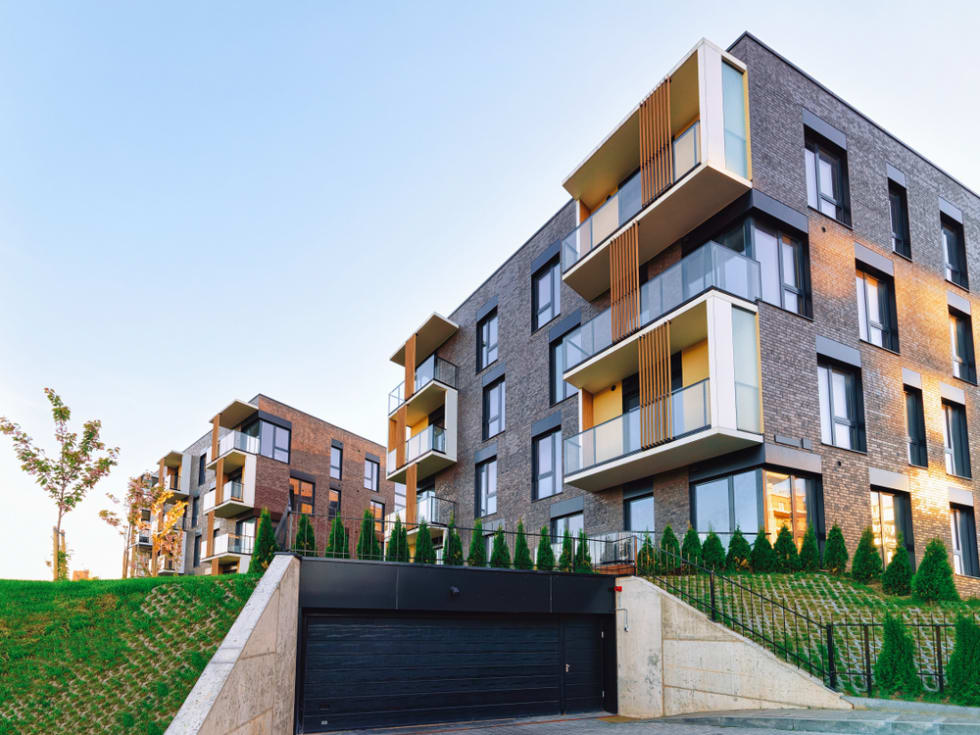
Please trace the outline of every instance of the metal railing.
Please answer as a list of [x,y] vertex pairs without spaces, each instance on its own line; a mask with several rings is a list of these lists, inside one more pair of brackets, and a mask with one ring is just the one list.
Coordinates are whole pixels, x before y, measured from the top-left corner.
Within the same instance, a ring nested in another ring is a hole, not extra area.
[[224,501],[232,500],[239,501],[243,501],[243,483],[240,481],[231,480],[224,483],[223,488]]
[[[564,468],[566,476],[642,450],[641,440],[640,415],[642,407],[638,407],[564,440]],[[659,422],[663,412],[669,406],[669,423],[671,440],[710,426],[709,378],[698,382],[672,392],[667,399],[655,403],[653,407],[653,421]]]
[[417,434],[408,439],[405,444],[405,459],[401,465],[396,465],[397,459],[396,450],[389,450],[387,457],[387,464],[388,472],[408,464],[429,451],[436,451],[445,454],[446,446],[445,428],[435,425],[430,425]]
[[219,449],[218,456],[221,456],[233,450],[238,450],[253,454],[259,454],[259,437],[247,435],[239,431],[232,430],[220,437],[219,442]]
[[[453,388],[457,388],[457,369],[456,365],[435,355],[431,355],[416,368],[414,380],[414,391],[412,395],[419,392],[427,385],[434,380]],[[396,388],[389,393],[388,402],[389,413],[393,412],[409,399],[411,395],[405,396],[405,384],[403,380]]]
[[237,554],[248,555],[252,554],[254,543],[254,536],[225,533],[226,534],[219,534],[214,538],[212,556],[231,553]]
[[[713,287],[749,301],[754,301],[761,297],[761,270],[758,262],[713,241],[709,241],[640,287],[640,314],[637,331],[685,303]],[[613,342],[612,335],[611,309],[607,309],[568,334],[561,343],[564,354],[564,369],[567,371],[611,346]]]

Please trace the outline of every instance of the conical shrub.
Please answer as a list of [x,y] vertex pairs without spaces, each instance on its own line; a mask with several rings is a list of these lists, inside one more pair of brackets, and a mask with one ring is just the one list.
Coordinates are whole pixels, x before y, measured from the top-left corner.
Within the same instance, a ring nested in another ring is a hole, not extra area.
[[775,553],[765,533],[760,531],[757,535],[751,551],[750,560],[752,571],[758,573],[770,573],[776,570],[776,558]]
[[897,539],[898,545],[882,577],[882,590],[887,594],[905,596],[911,594],[911,584],[913,573],[910,558],[907,550],[904,545],[901,532]]
[[577,573],[590,573],[594,572],[590,550],[590,543],[583,528],[579,533],[579,537],[575,555],[574,570]]
[[684,560],[690,564],[698,566],[701,562],[702,549],[699,535],[690,524],[684,537],[681,549],[681,554]]
[[744,571],[748,569],[750,564],[752,549],[739,528],[737,526],[730,540],[725,562],[726,569],[733,572]]
[[922,562],[915,574],[912,581],[912,590],[918,598],[927,601],[943,601],[958,600],[959,596],[953,580],[953,573],[949,563],[946,547],[940,539],[933,539],[927,545]]
[[825,552],[823,562],[823,567],[834,576],[841,576],[846,572],[849,556],[842,531],[838,525],[834,524],[827,536]]
[[293,550],[299,554],[308,555],[313,555],[317,553],[314,531],[312,524],[308,515],[304,514],[300,514],[293,546]]
[[486,542],[484,538],[482,520],[477,519],[474,525],[470,542],[469,551],[467,557],[467,565],[473,567],[486,567],[487,563],[486,546]]
[[342,523],[339,516],[335,516],[332,523],[327,545],[325,549],[324,556],[328,558],[339,558],[350,559],[349,538],[345,528]]
[[537,549],[536,560],[536,566],[539,571],[552,571],[555,566],[555,560],[550,538],[549,534],[549,530],[547,526],[543,526]]
[[665,528],[660,541],[660,549],[659,560],[657,566],[662,571],[674,571],[680,568],[680,544],[671,526],[668,524]]
[[414,562],[421,564],[436,564],[436,555],[429,529],[426,520],[423,518],[419,524],[416,536],[416,545]]
[[778,533],[773,549],[776,561],[776,570],[785,573],[790,573],[798,570],[800,565],[800,560],[795,541],[787,525],[783,524]]
[[821,567],[821,561],[819,548],[812,524],[809,524],[804,536],[799,555],[799,565],[801,571],[810,572],[817,572]]
[[655,573],[655,549],[650,535],[648,532],[644,534],[644,538],[642,543],[636,554],[636,573],[640,576],[650,576]]
[[511,568],[511,558],[504,532],[502,528],[497,528],[493,538],[492,551],[490,561],[490,566],[496,568]]
[[522,520],[518,520],[517,533],[515,544],[514,561],[513,565],[515,569],[525,570],[529,570],[533,569],[533,562],[527,540]]
[[564,531],[562,542],[562,551],[558,563],[558,570],[562,572],[572,572],[574,569],[574,549],[572,539],[567,528]]
[[375,531],[375,520],[370,510],[365,510],[361,525],[360,534],[357,546],[357,558],[363,560],[379,560],[382,558],[380,542],[378,540]]
[[952,700],[958,704],[968,706],[980,706],[980,628],[973,618],[961,617],[956,622],[956,639],[953,652],[950,658],[947,670],[948,691]]
[[254,547],[248,570],[249,573],[262,573],[267,569],[278,549],[271,523],[271,517],[267,508],[262,508]]
[[[388,542],[385,557],[386,561],[395,562],[401,561],[402,545],[401,533],[403,528],[401,523],[400,516],[396,515],[395,523],[392,529],[391,537]],[[407,543],[405,550],[407,555]]]
[[914,697],[922,692],[922,683],[917,672],[914,657],[914,642],[900,619],[894,617],[887,613],[884,621],[883,644],[874,667],[875,682],[879,688],[890,694],[900,694]]
[[702,562],[705,567],[720,572],[725,568],[726,562],[726,557],[724,548],[718,535],[713,530],[708,533],[702,548]]
[[863,532],[854,556],[852,563],[851,575],[858,582],[866,583],[879,578],[882,573],[882,560],[881,555],[874,543],[874,537],[870,527],[866,527]]
[[444,550],[443,561],[443,565],[454,566],[460,566],[464,563],[462,542],[456,527],[454,517],[452,515],[448,529],[446,545]]

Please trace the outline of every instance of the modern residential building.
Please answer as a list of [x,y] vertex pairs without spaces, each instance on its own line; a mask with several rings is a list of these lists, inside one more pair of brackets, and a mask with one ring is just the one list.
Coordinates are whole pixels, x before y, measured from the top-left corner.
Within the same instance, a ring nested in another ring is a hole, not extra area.
[[443,524],[452,513],[463,527],[482,519],[485,530],[516,525],[607,534],[629,546],[636,531],[695,528],[702,533],[775,533],[786,523],[799,542],[810,524],[822,542],[832,523],[841,525],[852,552],[864,527],[871,527],[885,562],[901,542],[920,560],[927,540],[938,536],[950,548],[960,585],[979,592],[973,466],[980,430],[972,322],[973,286],[980,283],[980,197],[747,32],[726,50],[701,40],[562,182],[571,199],[449,316],[430,315],[392,356],[405,378],[389,395],[388,480],[406,483],[408,517]]

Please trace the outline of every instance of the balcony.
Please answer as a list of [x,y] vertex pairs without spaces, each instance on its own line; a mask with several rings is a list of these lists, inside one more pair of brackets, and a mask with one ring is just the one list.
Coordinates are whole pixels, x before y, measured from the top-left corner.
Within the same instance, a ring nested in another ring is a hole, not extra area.
[[217,535],[214,539],[211,556],[206,557],[206,561],[216,559],[220,562],[239,560],[244,557],[252,555],[254,540],[252,536],[225,533]]
[[397,450],[390,450],[387,455],[388,481],[404,483],[408,466],[417,465],[417,480],[421,480],[455,463],[456,453],[454,431],[435,425],[430,425],[404,442],[404,462],[397,467]]
[[388,402],[389,416],[407,402],[419,405],[411,407],[426,416],[444,401],[445,388],[455,389],[457,385],[457,367],[452,363],[442,359],[433,354],[416,368],[414,378],[414,392],[409,396],[405,396],[405,385],[404,381],[389,393]]
[[655,89],[568,177],[563,184],[587,217],[561,244],[563,280],[590,302],[610,288],[610,243],[635,223],[637,227],[638,263],[646,262],[749,190],[752,186],[745,65],[710,42],[702,41]]
[[[643,328],[710,289],[717,289],[751,302],[761,297],[761,275],[759,263],[713,241],[705,244],[641,286],[639,304],[639,329]],[[565,372],[568,372],[612,346],[612,309],[607,309],[567,335],[563,342]]]
[[205,513],[213,511],[216,517],[227,518],[236,516],[254,507],[254,485],[235,480],[224,482],[221,488],[220,501],[217,488],[211,490],[203,496],[203,509]]
[[[455,514],[455,502],[429,494],[417,500],[415,523],[409,526],[407,532],[410,537],[419,531],[417,524],[425,520],[434,539],[441,536]],[[406,524],[406,513],[402,511],[397,511],[387,515],[385,523],[385,540],[389,540],[397,515],[401,520],[402,524]]]
[[224,471],[229,472],[244,466],[246,461],[246,455],[257,455],[259,451],[259,437],[247,435],[237,430],[233,430],[226,433],[219,438],[218,453],[208,464],[208,468],[212,469],[216,466],[219,459],[224,459]]

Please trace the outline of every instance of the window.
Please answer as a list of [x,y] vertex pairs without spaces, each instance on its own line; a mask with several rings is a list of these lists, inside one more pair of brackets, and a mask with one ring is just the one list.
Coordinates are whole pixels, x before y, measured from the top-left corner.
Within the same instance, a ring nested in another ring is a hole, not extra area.
[[196,527],[198,523],[199,516],[200,502],[200,497],[194,497],[192,501],[192,521],[191,523],[192,527]]
[[328,522],[332,523],[333,519],[340,514],[341,495],[340,491],[331,488],[329,491],[328,504]]
[[566,531],[572,539],[576,539],[584,528],[584,516],[582,512],[571,514],[551,519],[550,530],[552,541],[559,544],[561,543]]
[[970,383],[976,383],[976,374],[971,316],[950,308],[949,313],[949,318],[952,360],[952,371],[954,376]]
[[736,174],[744,178],[748,178],[747,149],[747,130],[745,110],[746,96],[742,72],[724,61],[722,67],[722,94],[726,168]]
[[498,322],[496,308],[490,313],[477,323],[477,368],[478,372],[497,360],[498,354]]
[[700,534],[705,535],[710,531],[714,531],[726,547],[734,530],[738,529],[749,538],[750,544],[762,527],[760,516],[761,470],[751,470],[695,484],[693,488],[693,501],[694,527]]
[[330,473],[330,477],[338,480],[342,479],[343,449],[333,445],[331,448]]
[[560,314],[560,289],[561,281],[559,261],[557,257],[536,272],[532,277],[532,329],[536,330],[550,321]]
[[559,340],[551,343],[550,348],[550,384],[549,391],[550,403],[555,404],[577,394],[577,390],[575,387],[563,380],[565,351],[563,341]]
[[269,457],[284,462],[289,463],[290,439],[290,430],[264,420],[254,421],[243,429],[243,433],[249,436],[259,436],[259,452],[262,456]]
[[379,490],[379,473],[380,467],[379,462],[371,459],[365,459],[364,466],[364,487],[375,492]]
[[906,385],[905,390],[908,442],[908,460],[911,465],[924,467],[928,466],[923,404],[922,394],[920,390]]
[[532,497],[536,500],[552,496],[561,492],[563,488],[561,459],[562,453],[562,433],[560,427],[550,433],[534,438],[532,444]]
[[826,215],[846,224],[850,224],[849,199],[846,166],[846,152],[807,130],[805,148],[805,165],[808,205]]
[[941,215],[941,230],[945,262],[945,276],[947,280],[968,289],[968,278],[963,230],[962,224]]
[[764,499],[765,527],[773,540],[784,525],[790,530],[799,550],[802,546],[802,542],[807,530],[808,520],[808,498],[815,492],[808,485],[815,482],[811,479],[767,470],[765,474],[765,492]]
[[892,247],[895,252],[907,258],[911,258],[911,248],[909,236],[909,222],[907,202],[907,196],[905,188],[893,181],[889,180],[888,185],[892,233]]
[[314,511],[314,483],[293,477],[289,477],[290,495],[290,507],[301,514],[308,515],[312,515]]
[[205,484],[206,480],[206,455],[199,456],[198,478],[197,483],[200,486]]
[[906,494],[874,489],[870,492],[872,516],[872,530],[875,545],[881,553],[884,565],[889,563],[898,545],[898,536],[901,532],[903,546],[909,551],[910,559],[914,564],[914,552],[910,504],[909,498]]
[[483,389],[483,439],[486,440],[505,430],[505,380],[501,378]]
[[899,348],[893,278],[868,268],[859,263],[856,273],[856,289],[859,320],[859,335],[861,339],[872,344],[897,352]]
[[654,498],[653,493],[643,495],[624,500],[624,519],[627,530],[634,532],[654,532]]
[[385,508],[382,502],[372,500],[370,503],[370,509],[375,521],[375,531],[376,535],[383,537],[384,531],[384,522]]
[[394,491],[395,511],[404,514],[407,507],[406,494],[406,485],[402,483],[394,483]]
[[497,512],[497,462],[495,457],[476,466],[476,513],[478,517],[487,516]]
[[818,387],[821,416],[821,439],[823,443],[857,451],[865,451],[865,439],[862,389],[859,371],[853,368],[829,363],[821,363],[818,367]]
[[201,545],[202,539],[201,535],[196,535],[194,540],[193,555],[193,566],[195,567],[200,564],[201,556]]
[[976,577],[980,576],[980,563],[978,563],[977,538],[973,507],[950,505],[950,513],[951,531],[953,543],[954,569],[956,574]]
[[946,473],[967,478],[971,477],[971,469],[966,418],[965,407],[960,404],[947,401],[943,401],[944,419],[944,436]]

